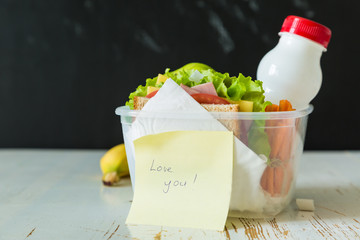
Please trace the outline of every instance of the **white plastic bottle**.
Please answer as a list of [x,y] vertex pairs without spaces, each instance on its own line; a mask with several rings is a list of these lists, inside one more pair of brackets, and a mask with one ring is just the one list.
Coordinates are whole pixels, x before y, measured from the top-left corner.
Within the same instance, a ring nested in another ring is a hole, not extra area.
[[331,33],[330,29],[316,22],[303,18],[295,16],[288,16],[285,20],[279,33],[280,37],[278,44],[271,51],[266,54],[260,62],[257,71],[257,79],[262,81],[265,92],[265,100],[270,101],[274,104],[279,104],[280,100],[285,99],[289,100],[295,109],[300,109],[306,107],[317,94],[320,89],[322,81],[322,73],[320,65],[320,60],[322,53],[326,51],[329,42],[331,37]]

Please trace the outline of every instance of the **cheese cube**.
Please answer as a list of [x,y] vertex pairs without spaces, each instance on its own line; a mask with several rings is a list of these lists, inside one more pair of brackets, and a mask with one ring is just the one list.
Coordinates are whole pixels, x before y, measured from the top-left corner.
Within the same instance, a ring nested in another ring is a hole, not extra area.
[[164,75],[160,74],[158,74],[158,76],[156,84],[163,83],[168,79],[168,77]]
[[251,101],[242,100],[238,102],[239,106],[239,111],[242,112],[253,112],[253,102]]
[[159,88],[151,86],[148,86],[147,89],[147,94],[148,94],[154,91],[159,90]]
[[296,199],[296,205],[297,205],[299,210],[302,211],[313,211],[315,210],[314,201],[313,199]]

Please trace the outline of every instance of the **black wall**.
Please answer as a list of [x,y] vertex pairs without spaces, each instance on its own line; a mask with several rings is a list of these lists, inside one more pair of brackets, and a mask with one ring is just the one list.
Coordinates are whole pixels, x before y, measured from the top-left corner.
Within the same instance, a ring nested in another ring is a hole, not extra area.
[[183,0],[142,1],[110,0],[94,1],[0,0],[0,147],[73,148],[107,148],[123,141],[120,122],[114,111],[116,107],[124,104],[132,91],[148,77],[153,77],[167,68],[175,69],[191,61],[204,62],[219,71],[236,75],[240,72],[255,78],[257,66],[263,55],[277,44],[278,38],[277,34],[285,17],[292,14],[310,18],[331,28],[333,35],[327,51],[322,58],[323,84],[319,94],[313,102],[315,111],[310,115],[305,148],[314,150],[335,149],[359,149],[359,73],[360,38],[358,33],[360,1],[311,0],[247,0],[187,1]]

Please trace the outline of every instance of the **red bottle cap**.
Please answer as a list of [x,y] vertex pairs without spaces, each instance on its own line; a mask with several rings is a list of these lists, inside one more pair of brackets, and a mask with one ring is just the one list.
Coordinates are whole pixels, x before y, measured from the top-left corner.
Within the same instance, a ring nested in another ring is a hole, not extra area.
[[292,16],[289,16],[285,19],[280,32],[287,32],[299,35],[314,41],[320,44],[326,48],[327,48],[328,45],[331,37],[331,30],[325,26],[311,20],[296,16],[290,15]]

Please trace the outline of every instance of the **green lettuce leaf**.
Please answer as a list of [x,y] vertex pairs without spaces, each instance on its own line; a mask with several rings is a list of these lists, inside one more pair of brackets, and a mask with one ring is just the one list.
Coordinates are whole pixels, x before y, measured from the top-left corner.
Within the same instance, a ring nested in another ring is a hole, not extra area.
[[[164,75],[172,79],[178,84],[183,84],[190,87],[209,82],[213,83],[218,95],[229,100],[234,101],[244,100],[253,101],[254,105],[254,112],[264,111],[265,107],[264,96],[264,91],[262,87],[262,82],[258,80],[253,81],[250,77],[246,77],[240,73],[237,78],[236,76],[231,77],[228,73],[223,73],[217,72],[211,68],[203,64],[197,65],[193,68],[185,67],[189,65],[171,72],[170,69],[166,69]],[[132,93],[130,95],[126,105],[133,109],[133,102],[134,96],[146,96],[146,91],[148,86],[161,87],[163,83],[156,85],[157,76],[153,78],[147,78],[145,86],[140,86]],[[191,81],[189,78],[196,69],[205,77],[198,82]]]
[[265,120],[254,120],[248,133],[248,144],[249,148],[253,150],[256,154],[261,154],[265,155],[268,159],[271,151],[271,147],[268,140],[268,136],[265,131]]
[[125,105],[130,107],[130,109],[134,109],[134,105],[133,100],[134,102],[134,96],[138,96],[145,97],[147,94],[147,87],[150,86],[155,86],[157,79],[157,77],[153,77],[155,78],[150,78],[146,79],[146,85],[144,86],[141,85],[137,87],[137,89],[129,95],[129,100],[125,103],[127,104]]

